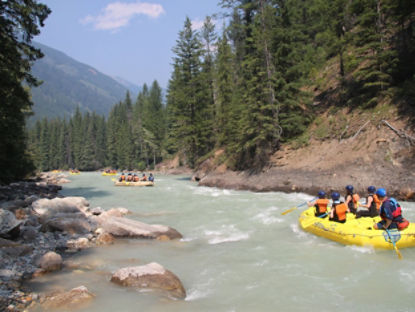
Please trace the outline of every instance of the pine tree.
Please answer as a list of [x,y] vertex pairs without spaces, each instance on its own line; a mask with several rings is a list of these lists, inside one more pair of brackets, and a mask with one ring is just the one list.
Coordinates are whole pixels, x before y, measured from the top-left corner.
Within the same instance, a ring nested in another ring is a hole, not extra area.
[[28,88],[23,86],[23,82],[30,86],[36,86],[40,83],[31,75],[31,66],[34,61],[42,57],[42,53],[31,45],[32,37],[40,33],[40,28],[50,12],[48,7],[31,0],[10,0],[0,2],[0,98],[2,102],[0,106],[0,183],[5,183],[22,178],[34,169],[33,165],[27,152],[27,147],[25,123],[25,117],[31,110],[32,102],[29,95]]

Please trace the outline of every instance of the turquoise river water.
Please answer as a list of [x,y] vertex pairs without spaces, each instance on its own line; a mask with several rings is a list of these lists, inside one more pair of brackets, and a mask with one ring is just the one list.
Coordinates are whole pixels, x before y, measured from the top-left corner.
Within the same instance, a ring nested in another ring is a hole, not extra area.
[[[134,213],[128,217],[148,223],[171,226],[183,234],[183,240],[165,242],[149,240],[131,239],[118,240],[114,245],[89,249],[73,256],[73,260],[89,266],[86,270],[66,270],[37,279],[32,283],[35,291],[44,291],[71,288],[84,285],[97,296],[85,311],[294,311],[415,311],[415,248],[401,250],[403,260],[399,260],[393,250],[374,250],[370,248],[344,246],[302,231],[297,222],[300,210],[282,216],[281,212],[310,199],[311,196],[301,193],[258,193],[201,187],[182,176],[156,176],[156,187],[115,187],[110,177],[104,177],[96,173],[83,173],[78,176],[71,176],[72,183],[66,184],[61,193],[65,196],[84,196],[93,207],[99,206],[103,208],[125,207]],[[187,292],[186,300],[174,300],[153,292],[123,288],[110,282],[111,272],[126,266],[144,265],[150,262],[157,262],[177,275],[181,280]],[[415,203],[403,203],[405,218],[415,221]]]

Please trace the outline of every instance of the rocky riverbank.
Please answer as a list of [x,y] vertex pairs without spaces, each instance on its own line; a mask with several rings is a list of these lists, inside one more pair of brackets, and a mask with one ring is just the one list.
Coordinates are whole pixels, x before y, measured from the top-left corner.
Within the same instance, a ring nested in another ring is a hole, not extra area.
[[[86,199],[81,197],[61,197],[58,192],[62,188],[55,183],[65,183],[70,182],[61,175],[43,175],[41,179],[35,181],[14,183],[0,188],[0,311],[21,311],[29,307],[33,308],[39,305],[44,309],[58,306],[70,308],[81,307],[95,297],[82,285],[69,291],[51,294],[41,294],[33,293],[23,285],[26,280],[64,268],[74,266],[69,259],[76,251],[100,245],[112,244],[118,238],[129,237],[164,240],[177,239],[183,236],[175,229],[162,225],[150,225],[124,217],[130,212],[124,208],[115,208],[105,211],[99,207],[91,207]],[[178,287],[172,290],[168,281],[171,277],[178,278],[157,264],[150,264],[149,268],[143,266],[139,268],[125,268],[129,273],[139,270],[140,274],[136,274],[128,277],[129,281],[137,279],[126,286],[163,289],[162,285],[168,285],[167,293],[175,298],[178,289],[179,298],[183,298],[185,294],[184,287],[176,280],[172,283]],[[159,269],[155,273],[151,268],[155,266]],[[157,278],[148,278],[155,275]],[[139,281],[144,277],[144,282]]]
[[[345,186],[351,184],[363,198],[367,193],[367,187],[371,185],[386,188],[389,196],[393,196],[400,200],[415,201],[415,144],[402,135],[403,131],[397,132],[382,124],[368,124],[365,128],[361,128],[355,135],[343,140],[334,139],[328,140],[310,140],[309,145],[299,148],[293,148],[289,143],[282,146],[270,159],[268,164],[260,172],[251,170],[238,172],[232,171],[219,161],[223,155],[223,150],[218,150],[214,156],[204,161],[193,175],[194,180],[199,181],[199,185],[233,189],[248,190],[258,192],[273,191],[296,192],[303,192],[314,195],[320,190],[324,190],[328,193],[334,191],[345,192]],[[398,128],[405,129],[406,125],[403,121],[395,120],[394,125]]]

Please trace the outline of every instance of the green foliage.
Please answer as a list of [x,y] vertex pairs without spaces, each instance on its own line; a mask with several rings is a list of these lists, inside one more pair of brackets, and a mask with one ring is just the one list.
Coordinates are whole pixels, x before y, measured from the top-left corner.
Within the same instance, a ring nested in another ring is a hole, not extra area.
[[26,143],[25,117],[31,110],[32,103],[28,92],[23,83],[33,87],[40,84],[30,72],[32,62],[42,57],[42,53],[31,45],[32,38],[40,33],[39,29],[50,12],[49,8],[32,0],[11,0],[9,1],[0,1],[0,97],[1,101],[0,110],[0,183],[5,183],[22,178],[33,170],[33,165],[29,157]]

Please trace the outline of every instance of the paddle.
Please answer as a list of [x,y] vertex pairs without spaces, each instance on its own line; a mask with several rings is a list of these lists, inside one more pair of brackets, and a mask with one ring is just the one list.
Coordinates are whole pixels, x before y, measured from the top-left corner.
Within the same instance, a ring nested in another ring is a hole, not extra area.
[[[289,209],[282,212],[281,215],[285,215],[288,214],[288,213],[293,211],[302,206],[306,205],[309,202],[307,201],[295,207]],[[316,197],[310,200],[311,201],[312,201],[318,198],[319,197]]]
[[402,260],[403,257],[402,256],[395,243],[392,239],[392,238],[388,229],[385,229],[385,230],[387,233],[390,241],[393,245],[394,249],[397,254],[399,259]]

